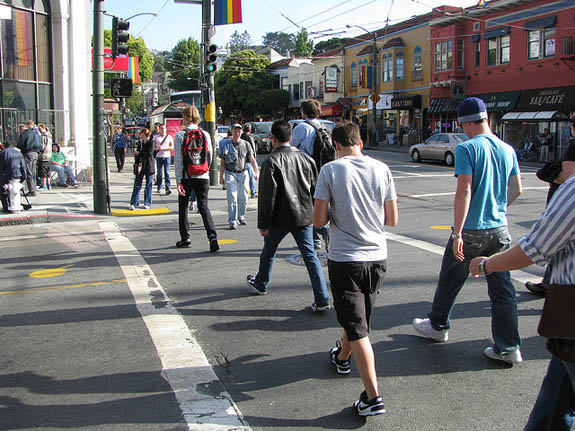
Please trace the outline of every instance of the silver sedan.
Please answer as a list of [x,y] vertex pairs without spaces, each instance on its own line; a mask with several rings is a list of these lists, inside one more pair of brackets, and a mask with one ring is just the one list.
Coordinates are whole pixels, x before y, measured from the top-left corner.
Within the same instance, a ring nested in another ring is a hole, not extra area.
[[444,161],[447,165],[452,166],[454,165],[454,161],[455,147],[460,143],[468,140],[469,139],[465,133],[439,133],[430,137],[423,143],[412,145],[409,150],[411,157],[414,162],[419,162],[423,159],[436,160]]

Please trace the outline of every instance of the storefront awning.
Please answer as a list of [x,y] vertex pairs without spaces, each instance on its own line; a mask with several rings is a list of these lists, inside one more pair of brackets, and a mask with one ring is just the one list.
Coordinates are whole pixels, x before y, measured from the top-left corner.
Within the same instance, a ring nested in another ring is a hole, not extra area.
[[556,24],[556,15],[555,15],[547,17],[533,20],[529,21],[528,21],[522,26],[526,29],[537,29],[550,27],[554,27]]
[[489,39],[509,34],[511,30],[511,26],[504,26],[506,27],[502,27],[495,29],[486,31],[483,36],[483,39]]
[[542,89],[521,91],[521,95],[515,109],[518,111],[528,112],[529,111],[539,112],[546,111],[555,111],[568,112],[573,109],[573,100],[575,100],[575,86],[570,86],[568,87],[546,88]]
[[460,101],[449,98],[437,98],[431,100],[430,105],[428,112],[429,113],[439,114],[444,113],[455,113],[459,102]]
[[488,112],[505,112],[514,110],[520,95],[520,91],[512,91],[514,92],[509,92],[493,93],[481,95],[473,96],[482,99],[485,103]]
[[408,96],[394,97],[391,101],[391,108],[401,110],[418,109],[422,107],[422,99],[421,95],[414,95]]
[[556,111],[540,111],[536,112],[509,112],[505,114],[502,118],[503,121],[518,121],[533,120],[537,121],[569,119],[568,115],[562,112]]

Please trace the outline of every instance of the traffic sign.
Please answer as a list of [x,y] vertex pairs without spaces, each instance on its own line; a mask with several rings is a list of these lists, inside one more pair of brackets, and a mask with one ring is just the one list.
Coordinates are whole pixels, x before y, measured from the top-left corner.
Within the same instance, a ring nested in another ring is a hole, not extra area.
[[370,98],[374,105],[375,105],[379,102],[381,98],[380,97],[377,93],[373,93],[370,97]]

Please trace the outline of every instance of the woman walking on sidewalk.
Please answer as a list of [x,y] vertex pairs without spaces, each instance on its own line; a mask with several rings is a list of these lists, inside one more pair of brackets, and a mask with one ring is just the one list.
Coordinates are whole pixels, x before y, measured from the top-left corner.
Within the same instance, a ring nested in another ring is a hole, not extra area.
[[140,192],[144,176],[146,180],[144,194],[144,209],[149,209],[152,204],[152,197],[153,179],[155,172],[155,162],[153,153],[154,149],[154,143],[151,137],[151,133],[149,129],[143,128],[140,133],[140,138],[142,143],[139,148],[135,151],[134,174],[136,175],[133,188],[129,209],[133,210],[140,205]]

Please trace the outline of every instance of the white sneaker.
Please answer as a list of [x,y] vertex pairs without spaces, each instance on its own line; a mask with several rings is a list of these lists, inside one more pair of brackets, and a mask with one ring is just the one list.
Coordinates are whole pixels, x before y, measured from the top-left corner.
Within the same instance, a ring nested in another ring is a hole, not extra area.
[[484,355],[491,359],[497,360],[512,364],[517,364],[522,362],[522,358],[521,353],[519,349],[509,352],[496,353],[493,349],[493,347],[488,347],[484,349]]
[[448,339],[448,330],[437,330],[432,327],[429,319],[423,319],[415,318],[413,321],[413,325],[416,331],[420,334],[427,338],[429,338],[439,342],[446,342]]
[[150,206],[144,205],[144,207],[142,207],[146,210],[150,209]]
[[131,205],[127,208],[130,210],[135,210],[135,206],[133,205]]

